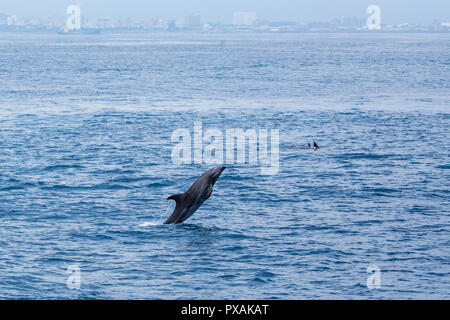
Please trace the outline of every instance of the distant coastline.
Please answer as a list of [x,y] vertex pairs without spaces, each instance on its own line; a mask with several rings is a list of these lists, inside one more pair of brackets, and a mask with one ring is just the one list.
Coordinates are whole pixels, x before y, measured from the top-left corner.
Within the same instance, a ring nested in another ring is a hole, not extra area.
[[279,33],[302,34],[306,33],[311,34],[317,33],[344,34],[348,33],[361,34],[381,34],[414,33],[421,34],[436,33],[443,34],[450,33],[450,29],[442,30],[395,30],[391,29],[371,30],[335,29],[308,29],[286,30],[255,29],[243,28],[226,28],[214,30],[208,30],[184,28],[179,28],[175,30],[166,30],[147,28],[107,28],[103,29],[97,28],[85,28],[80,30],[67,32],[57,28],[55,29],[50,29],[43,27],[39,28],[0,26],[0,32],[35,33],[46,33],[69,34],[89,34],[112,33],[191,33],[210,34],[233,33],[251,33],[258,34],[267,33],[274,34]]

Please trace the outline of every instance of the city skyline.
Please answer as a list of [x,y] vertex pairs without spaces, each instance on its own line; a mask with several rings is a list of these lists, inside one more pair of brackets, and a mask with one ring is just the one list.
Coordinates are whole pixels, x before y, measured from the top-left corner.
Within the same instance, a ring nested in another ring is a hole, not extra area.
[[282,0],[277,2],[261,0],[234,1],[213,1],[206,3],[197,0],[191,1],[187,4],[180,0],[159,1],[121,0],[106,0],[84,1],[78,0],[68,1],[44,0],[34,3],[22,0],[3,0],[0,6],[0,13],[19,16],[26,19],[34,18],[45,19],[53,15],[65,15],[65,9],[72,3],[81,7],[84,15],[92,19],[106,17],[116,20],[125,20],[130,18],[136,21],[144,21],[155,17],[166,20],[183,21],[186,16],[194,14],[201,16],[204,23],[215,23],[232,24],[234,12],[255,12],[260,19],[274,21],[291,21],[301,24],[316,22],[322,22],[351,17],[362,18],[366,17],[365,9],[370,5],[377,5],[381,7],[384,24],[399,24],[403,23],[424,24],[437,20],[443,22],[450,22],[450,3],[441,0],[419,1],[408,1],[400,0],[395,2],[383,0],[346,0],[336,3],[330,0],[318,0],[313,3],[302,1],[293,2]]
[[391,32],[450,32],[450,23],[437,21],[426,24],[413,24],[409,23],[393,24],[382,24],[381,17],[375,18],[374,11],[369,14],[367,18],[349,17],[323,22],[315,22],[304,24],[288,21],[271,21],[259,18],[255,12],[234,12],[232,24],[210,23],[204,23],[201,16],[197,14],[186,15],[182,21],[160,19],[155,17],[142,21],[135,21],[130,18],[121,20],[104,17],[93,19],[81,14],[80,10],[76,8],[76,18],[73,11],[65,15],[53,15],[46,19],[34,18],[25,19],[16,15],[7,15],[0,13],[0,31],[31,31],[64,32],[81,31],[91,33],[97,33],[103,30],[132,30],[165,31],[173,32],[180,31],[227,32],[251,31],[256,32],[370,32],[374,31]]

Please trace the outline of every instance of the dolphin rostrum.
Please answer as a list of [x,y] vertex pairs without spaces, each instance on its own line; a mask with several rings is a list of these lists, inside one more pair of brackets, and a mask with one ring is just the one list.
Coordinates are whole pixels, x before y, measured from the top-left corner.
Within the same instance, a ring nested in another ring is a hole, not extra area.
[[163,224],[174,224],[181,223],[188,219],[211,195],[213,190],[213,186],[223,171],[227,167],[223,166],[213,168],[207,171],[196,180],[190,188],[186,192],[169,196],[167,200],[173,199],[176,203],[176,207],[171,215]]

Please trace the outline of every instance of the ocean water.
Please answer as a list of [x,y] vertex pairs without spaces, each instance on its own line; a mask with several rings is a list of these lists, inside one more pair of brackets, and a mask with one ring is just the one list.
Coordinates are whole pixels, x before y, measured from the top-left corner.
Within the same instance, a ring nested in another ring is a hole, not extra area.
[[[65,35],[0,32],[0,299],[446,299],[450,299],[449,139],[450,127],[450,36],[446,34],[132,34]],[[210,165],[202,163],[175,164],[171,155],[174,145],[170,137],[176,129],[185,128],[193,132],[196,121],[205,127],[224,131],[230,128],[279,130],[279,170],[275,175],[261,175],[261,164],[229,164],[216,184],[211,198],[183,225],[162,225],[174,206],[166,197],[186,190]],[[380,271],[380,288],[367,288],[368,267],[375,266]],[[315,151],[297,147],[316,140],[321,148]],[[80,288],[73,288],[73,274],[67,270],[79,270]]]

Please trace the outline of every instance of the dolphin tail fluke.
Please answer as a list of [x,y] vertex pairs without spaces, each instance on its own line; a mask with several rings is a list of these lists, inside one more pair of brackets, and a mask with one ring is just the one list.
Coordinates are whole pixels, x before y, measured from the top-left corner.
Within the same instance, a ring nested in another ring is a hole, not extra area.
[[174,194],[168,197],[167,200],[173,200],[176,202],[176,206],[173,212],[169,218],[164,222],[164,224],[168,224],[177,223],[180,217],[179,216],[182,206],[182,202],[184,195],[185,194],[181,193],[179,194]]
[[183,198],[183,193],[179,193],[181,194],[174,194],[168,197],[167,200],[174,200],[177,204],[180,200],[181,202],[182,196]]

